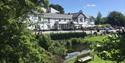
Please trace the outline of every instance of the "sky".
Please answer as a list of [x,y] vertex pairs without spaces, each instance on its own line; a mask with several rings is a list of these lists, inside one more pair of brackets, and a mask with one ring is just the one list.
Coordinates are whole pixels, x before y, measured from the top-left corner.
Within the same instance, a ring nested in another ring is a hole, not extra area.
[[68,13],[70,12],[71,13],[79,12],[77,11],[82,10],[83,12],[84,13],[90,16],[92,16],[96,17],[99,11],[100,13],[101,11],[102,16],[104,17],[108,15],[111,11],[118,11],[124,14],[125,16],[125,0],[49,0],[50,2],[50,3],[54,4],[58,4],[62,6],[67,14]]

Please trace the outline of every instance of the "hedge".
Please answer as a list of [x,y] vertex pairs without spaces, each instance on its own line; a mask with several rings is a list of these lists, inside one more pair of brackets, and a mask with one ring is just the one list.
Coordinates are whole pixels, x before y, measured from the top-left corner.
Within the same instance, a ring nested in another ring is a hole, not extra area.
[[87,34],[83,32],[72,32],[70,33],[51,33],[50,36],[52,40],[61,40],[73,38],[85,38],[83,37],[87,36]]

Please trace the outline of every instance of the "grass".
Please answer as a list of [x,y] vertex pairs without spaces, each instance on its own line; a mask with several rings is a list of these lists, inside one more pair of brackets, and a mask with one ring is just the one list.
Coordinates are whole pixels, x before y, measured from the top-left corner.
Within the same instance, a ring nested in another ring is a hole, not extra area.
[[96,55],[95,55],[93,60],[92,60],[89,62],[87,63],[114,63],[116,62],[105,60],[104,60],[100,58]]
[[105,39],[108,38],[108,35],[101,35],[99,36],[88,36],[84,38],[84,41],[87,42],[104,42]]

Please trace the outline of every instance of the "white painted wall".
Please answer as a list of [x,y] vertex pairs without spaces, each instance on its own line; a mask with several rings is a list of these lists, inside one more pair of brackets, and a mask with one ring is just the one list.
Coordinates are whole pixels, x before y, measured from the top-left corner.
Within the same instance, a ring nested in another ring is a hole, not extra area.
[[55,8],[50,8],[50,13],[58,13],[60,12],[54,9]]
[[[47,19],[43,18],[45,19],[41,18],[41,21],[39,21],[38,17],[33,15],[30,15],[29,17],[30,21],[34,22],[32,23],[37,23],[38,21],[38,25],[39,25],[41,30],[48,30],[56,28],[54,26],[56,22],[59,22],[60,24],[63,23],[68,23],[72,20],[66,19],[60,19],[62,20],[56,19],[49,19],[51,21],[47,21],[49,20]],[[91,20],[90,22],[90,18],[86,19],[85,20],[85,16],[81,14],[77,17],[79,18],[77,20],[79,21],[74,21],[75,24],[78,25],[80,24],[81,25],[84,27],[88,27],[95,26],[95,22]],[[32,30],[36,28],[35,27],[34,25],[32,26],[27,27]],[[54,13],[59,12],[53,9],[52,13],[53,12]],[[81,17],[83,21],[80,21]]]

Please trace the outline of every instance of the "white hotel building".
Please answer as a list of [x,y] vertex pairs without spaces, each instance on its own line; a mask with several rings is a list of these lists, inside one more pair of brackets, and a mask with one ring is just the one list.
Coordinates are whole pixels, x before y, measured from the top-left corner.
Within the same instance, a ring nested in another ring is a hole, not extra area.
[[89,17],[85,15],[82,11],[80,11],[76,13],[61,14],[59,13],[60,12],[52,8],[50,8],[49,13],[45,13],[39,14],[37,15],[39,16],[29,15],[30,25],[28,27],[29,29],[36,30],[70,30],[77,29],[81,29],[85,27],[91,27],[95,26],[95,21],[93,17]]

